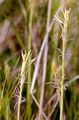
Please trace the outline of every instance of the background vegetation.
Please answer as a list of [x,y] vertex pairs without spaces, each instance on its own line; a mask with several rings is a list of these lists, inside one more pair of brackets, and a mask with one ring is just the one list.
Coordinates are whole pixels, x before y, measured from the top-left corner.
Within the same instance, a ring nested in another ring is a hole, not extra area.
[[[79,0],[0,0],[0,120],[58,120],[79,120],[79,81],[78,83],[79,77]],[[64,41],[65,39],[65,45]]]

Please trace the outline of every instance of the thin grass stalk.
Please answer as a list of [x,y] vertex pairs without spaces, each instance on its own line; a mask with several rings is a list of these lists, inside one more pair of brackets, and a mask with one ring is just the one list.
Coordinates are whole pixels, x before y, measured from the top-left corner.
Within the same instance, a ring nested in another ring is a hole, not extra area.
[[65,71],[65,53],[67,38],[67,31],[69,16],[69,10],[68,12],[65,8],[65,12],[63,13],[64,17],[64,24],[62,32],[62,77],[61,84],[60,97],[60,120],[63,120],[63,103],[64,99],[63,101],[64,97],[64,85]]
[[[29,23],[29,29],[28,42],[28,51],[32,50],[31,49],[32,40],[31,42],[32,39],[32,27],[33,13],[33,7],[34,9],[32,0],[29,0],[29,1],[31,5],[30,6],[30,10]],[[31,111],[30,98],[30,84],[28,84],[27,89],[27,120],[30,120],[31,118]],[[28,73],[28,83],[32,82],[31,81],[31,66],[29,66]],[[31,59],[31,55],[29,58],[29,62]]]
[[[43,70],[42,83],[41,93],[40,102],[39,116],[39,120],[43,119],[42,118],[42,113],[41,112],[43,109],[43,105],[44,91],[45,80],[46,72],[47,63],[48,49],[48,40],[47,41],[44,51],[44,56],[43,61],[44,65],[43,66]],[[48,5],[47,19],[47,23],[46,30],[47,31],[50,23],[50,19],[51,7],[51,0],[49,0]],[[46,38],[48,39],[49,36]]]
[[18,99],[18,107],[17,116],[17,120],[20,120],[20,109],[21,99],[22,91],[22,87],[23,87],[21,83],[20,87],[20,91]]
[[22,51],[22,60],[23,58],[22,64],[20,78],[20,82],[19,87],[20,85],[19,94],[20,95],[15,94],[18,96],[18,107],[17,116],[17,120],[21,119],[20,118],[20,105],[23,101],[22,97],[23,99],[22,94],[23,86],[25,82],[26,71],[27,71],[29,66],[32,64],[35,59],[33,59],[29,61],[28,60],[31,54],[31,51],[29,51],[27,55],[25,51],[24,55]]
[[[55,19],[53,17],[52,19],[48,28],[48,29],[45,34],[42,45],[40,49],[40,50],[37,60],[34,72],[34,74],[32,79],[32,83],[30,93],[33,94],[35,84],[38,73],[40,65],[40,63],[43,51],[48,39],[47,39],[51,30],[54,23],[55,23]],[[60,11],[61,7],[57,10],[56,15],[57,13],[57,16]]]
[[64,46],[65,42],[63,40],[63,45],[62,58],[62,75],[61,86],[61,90],[60,103],[60,120],[63,120],[63,104],[64,92],[64,79],[65,75],[64,66],[65,66],[64,61],[65,57],[64,59],[64,53],[65,51]]
[[20,107],[22,94],[23,87],[25,76],[27,66],[27,62],[29,57],[30,52],[26,57],[26,52],[24,55],[22,52],[22,60],[23,58],[22,64],[20,78],[20,87],[18,99],[18,103],[17,116],[17,120],[20,120]]

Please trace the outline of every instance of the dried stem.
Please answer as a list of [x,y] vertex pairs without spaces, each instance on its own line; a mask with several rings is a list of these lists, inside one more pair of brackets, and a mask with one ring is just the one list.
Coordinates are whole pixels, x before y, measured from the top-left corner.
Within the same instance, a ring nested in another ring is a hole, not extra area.
[[48,117],[49,119],[52,115],[59,101],[58,99],[57,99],[53,107],[51,112],[49,113]]
[[[34,87],[38,73],[38,69],[39,71],[41,57],[45,46],[48,40],[47,38],[48,38],[50,32],[55,21],[55,19],[53,17],[50,23],[50,25],[49,25],[44,38],[42,45],[40,49],[40,52],[39,52],[36,64],[33,77],[32,80],[32,84],[30,92],[32,95],[34,88]],[[56,13],[56,15],[58,15],[61,9],[61,8],[60,6]]]
[[[46,72],[47,62],[48,48],[48,39],[49,35],[47,38],[47,41],[44,52],[44,55],[43,64],[44,62],[43,67],[43,71],[42,82],[42,86],[40,99],[40,103],[39,116],[39,120],[41,120],[42,116],[41,111],[43,109],[43,105],[44,91],[45,80]],[[50,19],[51,7],[51,0],[49,0],[48,5],[47,19],[47,26],[46,31],[47,31],[50,23]]]
[[45,111],[52,101],[57,97],[57,93],[53,93],[55,94],[50,98],[45,107],[44,110]]
[[[50,23],[50,17],[49,16],[47,21],[49,21],[47,23],[47,27],[46,32],[42,45],[40,49],[40,51],[38,55],[36,64],[33,76],[32,83],[30,91],[30,93],[33,99],[34,96],[35,100],[34,98],[35,103],[37,102],[35,101],[36,99],[33,94],[34,94],[34,90],[35,92],[34,88],[35,84],[39,69],[40,65],[41,58],[45,47],[45,58],[43,59],[45,59],[44,63],[45,61],[44,67],[46,68],[43,68],[43,82],[42,86],[43,84],[42,88],[43,88],[41,95],[40,103],[41,107],[40,106],[40,111],[42,111],[42,107],[44,94],[44,86],[46,71],[47,57],[47,52],[48,54],[47,50],[48,52],[48,45],[47,47],[49,34],[52,28],[53,24],[55,21],[54,17]],[[58,16],[59,11],[60,13],[60,7],[56,13]],[[50,12],[49,13],[48,11],[48,17],[50,14]],[[49,3],[52,3],[50,1],[49,1]],[[50,11],[50,7],[51,8],[50,6],[49,11]],[[50,4],[49,4],[49,5],[50,5]]]
[[[32,93],[32,97],[39,109],[40,109],[40,106],[34,95]],[[42,109],[41,111],[42,115],[44,116],[46,120],[50,120],[48,118],[43,111]]]

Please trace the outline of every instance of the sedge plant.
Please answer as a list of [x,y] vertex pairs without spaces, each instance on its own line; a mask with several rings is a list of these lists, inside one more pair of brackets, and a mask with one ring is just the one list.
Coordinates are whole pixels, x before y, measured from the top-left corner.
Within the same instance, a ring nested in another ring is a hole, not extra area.
[[20,106],[22,102],[22,98],[24,98],[22,96],[23,86],[25,82],[26,74],[30,65],[32,64],[35,59],[33,59],[29,61],[28,61],[31,54],[31,51],[29,51],[27,55],[25,51],[25,53],[22,52],[22,63],[20,77],[20,86],[18,100],[18,105],[17,116],[17,120],[20,120]]
[[63,12],[64,19],[63,19],[59,17],[57,17],[55,16],[56,19],[59,23],[62,28],[62,36],[61,34],[62,38],[62,52],[61,50],[62,58],[62,63],[61,74],[62,78],[61,76],[61,81],[60,94],[60,120],[63,120],[63,106],[64,92],[64,86],[65,72],[65,52],[67,40],[67,31],[69,19],[69,16],[70,10],[68,10],[64,9],[66,10],[61,12]]
[[63,105],[64,91],[64,85],[65,71],[65,53],[67,38],[67,31],[69,19],[69,14],[70,10],[66,10],[66,8],[64,14],[63,12],[64,16],[64,23],[63,21],[64,24],[62,32],[62,74],[61,87],[60,94],[61,92],[60,99],[60,120],[63,120]]

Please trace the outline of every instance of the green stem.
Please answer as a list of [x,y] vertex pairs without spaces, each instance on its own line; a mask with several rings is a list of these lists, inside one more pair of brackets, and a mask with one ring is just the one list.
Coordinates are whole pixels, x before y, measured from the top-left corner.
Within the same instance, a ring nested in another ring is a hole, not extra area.
[[63,120],[63,104],[64,92],[64,78],[65,74],[64,67],[65,66],[64,63],[64,58],[65,46],[65,42],[63,40],[63,45],[62,58],[62,74],[61,87],[61,92],[60,105],[60,120]]
[[[31,111],[30,98],[30,89],[31,75],[31,66],[29,66],[28,75],[28,81],[27,94],[27,120],[30,120],[31,118]],[[31,49],[31,45],[32,33],[32,26],[33,12],[33,2],[30,9],[29,23],[29,29],[28,42],[28,53]],[[31,56],[30,56],[28,61],[32,60],[31,59]]]
[[22,82],[20,86],[20,91],[18,99],[18,107],[17,116],[17,120],[20,120],[20,107],[21,101],[22,89]]
[[[67,39],[67,21],[68,23],[67,19],[67,15],[66,17],[67,13],[63,14],[65,15],[64,25],[63,29],[62,40],[63,44],[62,42],[63,46],[62,44],[62,77],[61,84],[60,97],[60,120],[63,120],[63,106],[64,92],[64,84],[65,70],[65,52]],[[67,12],[66,10],[65,12]]]

